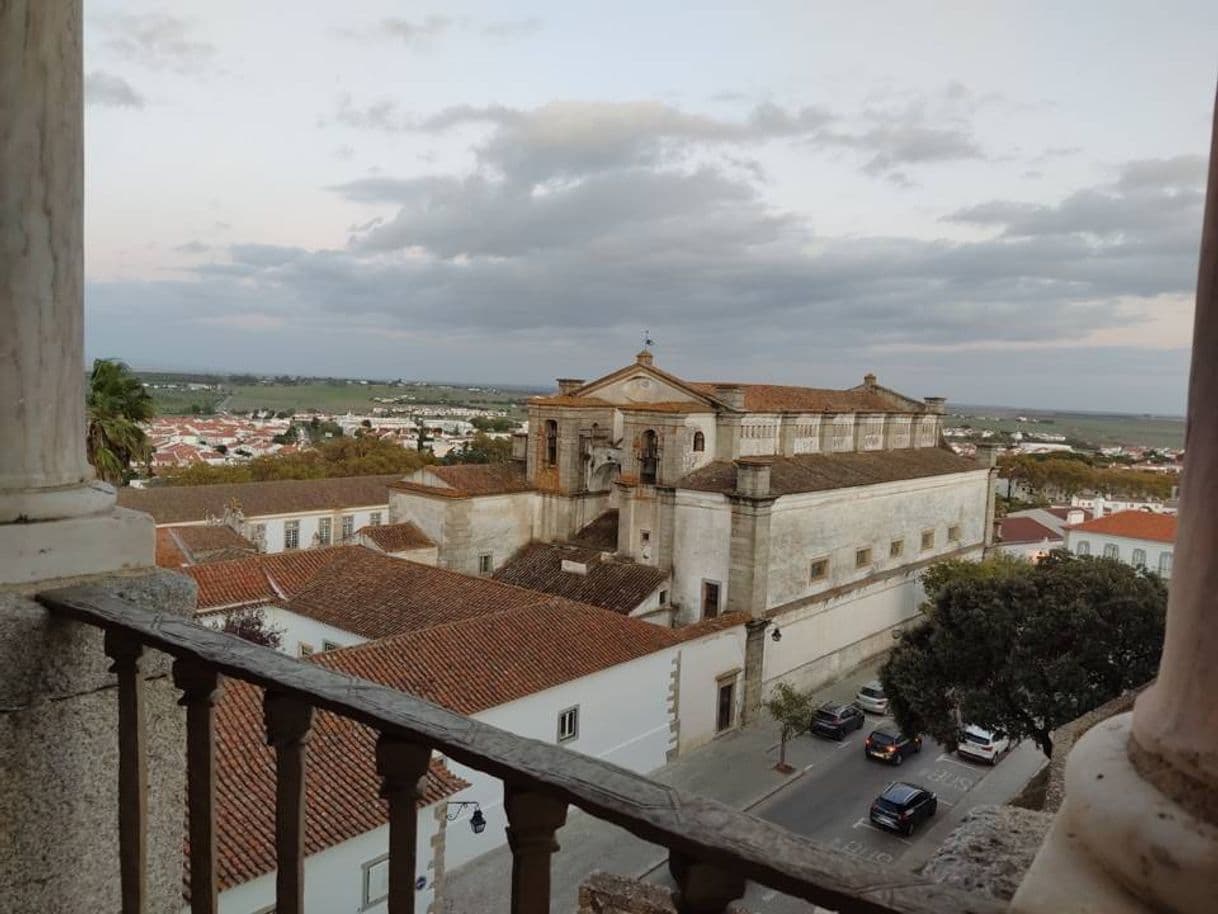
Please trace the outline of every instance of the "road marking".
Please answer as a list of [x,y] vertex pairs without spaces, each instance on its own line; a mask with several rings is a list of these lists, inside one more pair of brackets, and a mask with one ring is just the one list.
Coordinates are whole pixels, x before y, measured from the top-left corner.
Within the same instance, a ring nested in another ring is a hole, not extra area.
[[864,817],[855,822],[851,827],[852,829],[856,829],[862,826],[870,826],[871,824],[868,818]]
[[963,761],[956,757],[946,754],[940,754],[935,761],[940,762],[945,762],[957,765],[973,772],[977,769],[977,765]]
[[956,805],[954,802],[945,801],[942,797],[938,797],[937,800],[938,804],[941,805],[946,806],[950,808]]
[[803,771],[806,772],[812,769],[815,765],[815,763],[809,763],[808,765],[804,766]]
[[839,749],[846,748],[854,745],[854,741],[847,741],[843,740],[838,744],[836,748]]

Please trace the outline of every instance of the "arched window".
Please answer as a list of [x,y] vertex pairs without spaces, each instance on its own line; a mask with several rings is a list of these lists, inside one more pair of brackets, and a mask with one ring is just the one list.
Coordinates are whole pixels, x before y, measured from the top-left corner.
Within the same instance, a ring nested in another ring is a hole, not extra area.
[[655,431],[649,429],[643,433],[640,457],[640,481],[647,484],[655,484],[657,480],[658,460],[658,437]]
[[546,466],[553,466],[557,464],[558,444],[558,423],[554,420],[547,420],[545,426],[546,450]]
[[696,431],[693,437],[692,451],[697,452],[705,452],[705,437],[703,431]]

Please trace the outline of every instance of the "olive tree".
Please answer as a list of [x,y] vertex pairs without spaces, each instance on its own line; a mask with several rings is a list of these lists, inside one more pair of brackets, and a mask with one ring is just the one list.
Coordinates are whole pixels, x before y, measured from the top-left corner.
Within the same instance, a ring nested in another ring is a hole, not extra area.
[[769,697],[764,703],[764,708],[780,726],[780,758],[776,767],[781,771],[790,771],[785,755],[787,741],[809,727],[814,701],[812,693],[799,690],[780,681],[772,690]]

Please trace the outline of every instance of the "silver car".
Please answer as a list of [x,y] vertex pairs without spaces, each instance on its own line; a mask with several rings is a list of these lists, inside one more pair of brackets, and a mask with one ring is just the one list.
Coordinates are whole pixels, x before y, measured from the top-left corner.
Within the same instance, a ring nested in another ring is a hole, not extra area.
[[882,715],[888,712],[889,700],[885,694],[881,683],[876,679],[862,686],[856,695],[855,704],[869,712]]

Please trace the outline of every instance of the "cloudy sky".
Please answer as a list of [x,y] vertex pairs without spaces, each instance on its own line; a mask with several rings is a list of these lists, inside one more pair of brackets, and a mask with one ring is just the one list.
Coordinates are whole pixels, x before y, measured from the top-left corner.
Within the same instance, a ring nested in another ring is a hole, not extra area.
[[219,0],[161,3],[90,0],[86,5],[86,306],[89,355],[120,356],[137,366],[542,384],[557,376],[594,377],[629,360],[650,330],[658,364],[692,379],[769,381],[846,387],[868,372],[911,395],[944,395],[957,402],[1175,413],[1183,411],[1210,114],[1217,73],[1218,4],[1211,2],[945,2],[538,3]]

